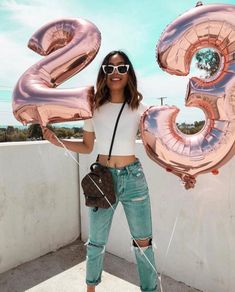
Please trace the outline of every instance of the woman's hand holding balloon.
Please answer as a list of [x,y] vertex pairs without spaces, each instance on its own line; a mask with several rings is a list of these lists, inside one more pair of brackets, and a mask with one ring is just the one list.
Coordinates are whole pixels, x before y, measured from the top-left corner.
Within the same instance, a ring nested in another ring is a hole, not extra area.
[[59,137],[58,139],[54,132],[50,130],[46,127],[42,127],[42,130],[44,139],[48,140],[51,143],[57,146],[62,146],[62,145],[59,141]]
[[196,181],[195,177],[188,175],[183,175],[181,178],[183,182],[183,184],[186,190],[193,188],[194,188]]

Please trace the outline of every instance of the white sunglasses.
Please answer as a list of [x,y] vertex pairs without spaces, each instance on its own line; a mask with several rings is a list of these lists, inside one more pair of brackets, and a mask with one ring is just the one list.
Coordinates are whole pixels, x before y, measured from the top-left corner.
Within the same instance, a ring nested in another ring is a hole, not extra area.
[[104,73],[109,75],[113,74],[115,69],[117,70],[118,74],[121,74],[122,75],[127,73],[129,68],[129,64],[124,64],[115,66],[113,65],[108,64],[110,65],[102,65],[102,70],[103,68]]

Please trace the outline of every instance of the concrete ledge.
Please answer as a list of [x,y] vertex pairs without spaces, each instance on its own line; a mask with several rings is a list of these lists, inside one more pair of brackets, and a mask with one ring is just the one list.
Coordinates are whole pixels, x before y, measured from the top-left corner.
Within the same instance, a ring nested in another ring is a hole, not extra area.
[[0,255],[0,272],[4,271],[45,254],[69,243],[74,241],[80,234],[79,179],[78,166],[69,157],[65,156],[64,150],[54,146],[47,142],[43,141],[41,142],[28,142],[0,143]]

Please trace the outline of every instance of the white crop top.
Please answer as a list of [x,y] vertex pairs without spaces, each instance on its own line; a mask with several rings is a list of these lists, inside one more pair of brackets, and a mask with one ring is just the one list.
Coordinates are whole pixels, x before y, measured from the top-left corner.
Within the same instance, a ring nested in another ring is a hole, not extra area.
[[[114,128],[117,117],[123,103],[114,103],[108,102],[100,107],[94,111],[93,117],[84,121],[84,130],[90,132],[95,132],[97,152],[104,155],[108,155],[111,143]],[[111,155],[135,155],[135,142],[141,116],[148,106],[141,103],[140,104],[137,110],[133,110],[126,104],[120,117],[119,123],[118,124]]]

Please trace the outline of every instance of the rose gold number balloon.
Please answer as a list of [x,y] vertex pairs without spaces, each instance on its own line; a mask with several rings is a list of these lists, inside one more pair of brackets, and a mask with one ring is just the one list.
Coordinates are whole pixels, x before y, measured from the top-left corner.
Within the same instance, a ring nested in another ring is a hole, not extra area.
[[193,178],[198,174],[211,171],[216,174],[216,170],[233,157],[235,150],[235,56],[235,5],[208,5],[206,6],[198,6],[180,16],[166,28],[161,37],[157,47],[157,58],[161,68],[171,74],[182,76],[189,73],[191,59],[196,52],[201,49],[207,47],[212,47],[220,54],[221,62],[221,66],[219,71],[216,76],[208,81],[193,77],[189,83],[186,98],[186,106],[192,106],[201,108],[204,112],[206,117],[205,126],[199,133],[192,135],[185,135],[177,129],[175,119],[179,109],[172,106],[154,106],[145,112],[141,122],[142,128],[142,137],[147,153],[154,161],[158,163],[166,169],[178,175],[186,182],[189,177]]
[[83,19],[61,19],[47,24],[38,30],[31,38],[28,45],[34,51],[42,55],[48,55],[42,60],[38,62],[27,70],[21,77],[15,87],[13,94],[13,112],[17,120],[24,124],[31,123],[40,123],[43,127],[49,122],[60,122],[90,118],[92,115],[92,100],[94,93],[94,88],[91,86],[75,89],[61,89],[55,88],[63,82],[86,67],[94,58],[99,50],[101,39],[100,33],[96,26],[90,22]]

